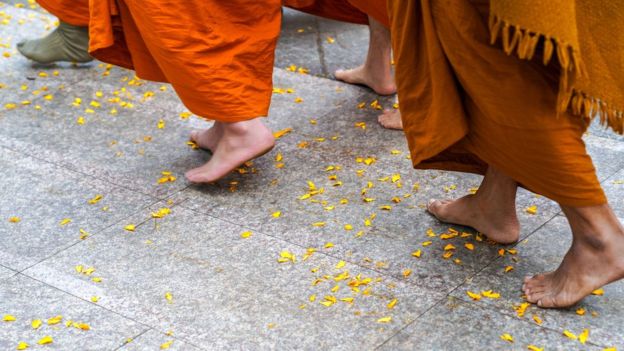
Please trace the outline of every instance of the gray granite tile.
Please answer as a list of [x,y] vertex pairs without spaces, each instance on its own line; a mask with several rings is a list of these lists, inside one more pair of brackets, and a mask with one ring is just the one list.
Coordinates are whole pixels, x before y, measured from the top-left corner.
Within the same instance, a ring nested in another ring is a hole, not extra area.
[[[389,340],[378,349],[383,350],[491,350],[530,350],[529,345],[545,350],[602,350],[589,342],[585,345],[567,338],[556,331],[548,330],[480,306],[449,297],[445,303],[438,305],[423,315],[416,321]],[[502,334],[509,334],[513,339],[512,343],[501,338]]]
[[182,351],[191,350],[189,351],[201,350],[201,348],[192,345],[176,338],[173,332],[167,334],[158,332],[153,330],[150,330],[130,340],[118,350],[123,351],[131,351],[154,350],[164,349],[174,351]]
[[[11,322],[0,322],[0,348],[4,350],[15,350],[19,342],[25,342],[30,345],[29,349],[36,349],[43,346],[37,345],[40,340],[46,336],[52,337],[53,343],[44,346],[48,350],[112,350],[122,345],[126,339],[147,329],[147,327],[98,306],[70,295],[59,290],[22,275],[17,275],[9,279],[4,280],[0,286],[0,312],[3,316],[7,314],[14,316],[16,320]],[[62,321],[57,324],[48,324],[48,319],[61,315]],[[37,330],[30,326],[33,320],[42,320],[42,324]],[[77,328],[73,323],[82,324],[84,329]],[[65,325],[71,321],[70,326]]]
[[[176,206],[170,214],[156,223],[147,214],[128,221],[138,225],[135,232],[125,232],[121,224],[101,235],[95,236],[26,271],[31,276],[83,298],[97,295],[101,306],[147,324],[162,332],[172,330],[177,338],[211,349],[233,348],[238,349],[317,349],[321,347],[335,349],[355,349],[368,348],[380,343],[443,297],[442,293],[411,285],[346,262],[343,268],[335,268],[340,261],[319,252],[304,260],[305,248],[256,233],[246,240],[239,237],[244,228]],[[102,283],[92,283],[87,276],[76,274],[74,267],[78,264],[95,268],[98,276],[103,278]],[[328,308],[320,304],[326,295],[355,298],[352,304],[339,301]],[[277,263],[283,250],[296,254],[296,263]],[[347,285],[350,281],[353,287],[359,274],[359,279],[372,278],[368,285],[359,286],[360,292],[356,294]],[[350,279],[333,279],[343,271],[349,271]],[[390,311],[386,306],[394,297],[399,303]],[[392,323],[380,324],[377,319],[392,316]],[[329,274],[328,280],[313,284],[315,280]],[[165,297],[168,291],[174,295],[170,304]],[[311,294],[319,296],[317,302],[308,301]],[[333,293],[331,289],[337,285],[339,290]]]
[[318,42],[320,41],[318,26],[319,19],[317,17],[288,8],[284,8],[281,31],[275,55],[275,66],[284,69],[292,65],[309,70],[309,74],[323,76],[325,75],[319,52]]
[[[553,270],[559,265],[571,242],[570,229],[564,216],[558,216],[527,239],[518,244],[516,255],[506,254],[453,293],[457,297],[469,301],[466,291],[479,292],[490,289],[501,294],[501,299],[481,299],[477,304],[489,306],[505,314],[517,316],[513,306],[519,306],[523,301],[521,289],[522,279],[526,276]],[[621,327],[624,314],[624,282],[620,281],[606,286],[604,296],[589,296],[574,308],[563,310],[543,310],[531,305],[522,318],[533,323],[531,316],[535,315],[543,321],[543,326],[561,332],[568,330],[577,334],[584,329],[590,329],[589,340],[593,343],[604,346],[615,346],[619,349],[624,347],[624,338]],[[506,274],[503,268],[510,265],[515,268]],[[576,310],[583,307],[585,315],[577,315]]]
[[609,204],[615,212],[618,217],[624,218],[624,170],[622,170],[602,182],[603,188],[609,200]]
[[599,137],[591,135],[588,135],[584,137],[588,153],[592,158],[594,165],[597,170],[597,174],[600,181],[602,181],[611,176],[618,171],[624,168],[624,157],[622,157],[624,150],[624,142],[618,141],[603,137]]
[[[80,229],[93,234],[131,214],[141,208],[155,202],[152,198],[92,178],[83,174],[73,172],[60,168],[41,160],[21,155],[0,147],[0,163],[3,169],[3,176],[0,183],[4,196],[0,196],[0,264],[16,270],[21,270],[59,251],[80,241]],[[87,202],[99,194],[103,198],[94,205]],[[10,221],[10,217],[17,217],[21,220],[15,223]],[[59,224],[67,218],[72,221],[65,225]]]

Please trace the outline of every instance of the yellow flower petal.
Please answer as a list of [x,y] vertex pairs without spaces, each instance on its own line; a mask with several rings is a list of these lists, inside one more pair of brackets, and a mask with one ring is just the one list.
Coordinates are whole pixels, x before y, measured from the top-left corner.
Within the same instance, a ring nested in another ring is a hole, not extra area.
[[571,332],[567,330],[564,330],[563,333],[563,335],[571,339],[576,340],[579,338],[574,334]]
[[31,322],[31,326],[33,329],[37,329],[41,327],[42,323],[42,321],[38,319],[36,319]]
[[390,316],[386,316],[388,317],[383,317],[378,319],[377,322],[380,323],[390,323],[392,319],[392,317]]
[[472,292],[470,291],[466,291],[466,293],[469,297],[475,301],[479,301],[482,297],[481,294]]
[[528,214],[535,215],[537,212],[537,207],[536,205],[532,205],[534,206],[527,207],[525,210]]
[[50,318],[47,320],[47,324],[50,325],[54,325],[59,324],[62,320],[63,319],[62,315],[57,315],[57,316]]
[[45,336],[39,340],[37,344],[44,345],[53,343],[53,338],[50,336]]
[[392,300],[387,304],[387,308],[389,309],[393,309],[396,305],[398,301],[396,298]]
[[602,288],[599,289],[593,290],[591,294],[593,295],[600,296],[604,295],[604,289]]
[[584,329],[581,333],[580,335],[579,333],[578,339],[581,344],[585,344],[589,336],[589,329]]
[[6,314],[4,315],[2,320],[5,322],[11,322],[16,321],[16,317],[12,315],[8,314]]
[[505,333],[500,336],[501,339],[508,342],[513,343],[514,341],[513,337],[509,334],[507,333]]
[[169,340],[171,341],[168,341],[160,345],[160,348],[161,350],[168,349],[170,348],[174,341],[173,340]]

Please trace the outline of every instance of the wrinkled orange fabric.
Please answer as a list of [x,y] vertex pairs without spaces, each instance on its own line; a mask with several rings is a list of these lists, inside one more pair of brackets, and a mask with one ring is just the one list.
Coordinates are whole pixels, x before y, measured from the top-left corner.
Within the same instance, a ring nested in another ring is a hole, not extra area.
[[140,78],[171,83],[185,106],[196,115],[224,122],[237,122],[267,115],[272,92],[272,77],[274,54],[281,23],[281,2],[277,0],[254,2],[239,0],[219,1],[181,0],[90,0],[90,7],[87,0],[39,0],[40,5],[65,22],[76,25],[89,24],[90,44],[90,54],[99,60],[135,70]]
[[89,0],[37,0],[38,4],[49,12],[53,14],[62,21],[71,25],[84,27],[88,26],[89,20]]
[[592,161],[586,151],[582,136],[587,127],[587,121],[569,113],[556,114],[556,103],[558,87],[558,67],[552,65],[544,67],[541,62],[524,61],[506,54],[498,47],[489,44],[490,36],[487,25],[489,2],[485,0],[389,0],[388,9],[390,15],[399,99],[404,128],[415,167],[479,173],[484,174],[489,164],[494,166],[530,190],[567,206],[592,206],[606,203],[606,198],[597,178]]
[[370,16],[387,27],[389,27],[389,23],[387,11],[386,0],[284,0],[284,6],[315,15],[340,21],[349,22],[359,24],[368,24],[368,16]]

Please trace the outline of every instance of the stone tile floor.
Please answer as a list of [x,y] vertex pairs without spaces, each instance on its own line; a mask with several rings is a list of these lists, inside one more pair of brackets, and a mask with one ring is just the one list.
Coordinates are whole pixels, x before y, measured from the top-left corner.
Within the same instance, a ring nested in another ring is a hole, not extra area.
[[[571,310],[547,311],[524,305],[519,286],[522,276],[556,267],[570,240],[568,229],[556,203],[521,190],[517,210],[523,227],[521,243],[505,247],[490,244],[466,228],[453,228],[465,234],[445,241],[439,235],[453,230],[425,213],[423,206],[429,197],[457,197],[478,186],[480,177],[458,173],[412,170],[403,133],[381,129],[376,123],[377,111],[369,106],[376,99],[389,108],[393,98],[379,98],[364,88],[345,85],[330,78],[334,69],[359,65],[367,49],[367,27],[334,22],[287,10],[275,62],[274,87],[294,91],[274,94],[268,122],[272,129],[286,131],[273,151],[212,186],[195,186],[184,182],[183,171],[206,160],[210,155],[187,146],[188,131],[210,125],[188,114],[168,85],[138,80],[133,73],[96,62],[76,67],[69,65],[33,66],[13,49],[20,39],[40,36],[54,27],[54,18],[28,0],[7,0],[0,4],[0,188],[0,318],[0,350],[13,350],[23,341],[33,349],[76,350],[219,350],[223,349],[440,350],[486,349],[509,350],[581,350],[624,349],[624,283],[607,285],[602,296],[591,296]],[[585,140],[616,213],[624,219],[624,138],[593,125]],[[473,301],[466,292],[498,292],[501,298]],[[564,330],[577,335],[589,330],[586,344],[563,335]],[[172,173],[176,180],[159,183],[164,171]],[[443,257],[450,242],[457,248],[451,258]],[[292,73],[290,66],[308,68],[309,74]],[[368,189],[366,196],[375,201],[362,202],[361,189]],[[525,212],[528,206],[538,206],[536,215]],[[324,189],[305,200],[312,189]],[[513,337],[513,342],[502,340],[503,333]],[[37,344],[51,336],[51,344]],[[420,259],[411,255],[420,249]]]

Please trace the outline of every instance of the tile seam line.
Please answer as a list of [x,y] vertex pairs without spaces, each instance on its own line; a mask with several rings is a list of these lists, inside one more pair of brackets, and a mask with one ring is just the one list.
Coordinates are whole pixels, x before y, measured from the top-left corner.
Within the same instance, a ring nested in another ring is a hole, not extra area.
[[45,282],[41,281],[38,279],[22,273],[19,273],[13,277],[21,276],[26,278],[37,282],[45,286],[55,290],[64,294],[80,300],[87,303],[93,307],[100,308],[123,318],[133,322],[142,327],[147,328],[146,331],[153,327],[149,325],[129,317],[110,309],[103,306],[84,299],[71,293],[58,288],[52,285],[50,285]]
[[[108,225],[106,225],[98,229],[92,234],[84,240],[78,240],[68,246],[57,251],[28,266],[25,268],[17,271],[17,273],[25,275],[32,278],[32,277],[23,272],[27,270],[46,261],[71,248],[89,240],[89,238],[94,237],[100,235],[113,227],[138,214],[148,208],[157,204],[163,200],[152,199],[155,201],[144,205],[139,209],[124,217],[118,221],[116,221]],[[149,221],[149,217],[147,219],[139,224],[139,225]]]
[[[96,176],[86,173],[82,170],[68,167],[64,163],[59,163],[42,158],[33,153],[27,152],[20,150],[16,150],[12,148],[5,145],[0,144],[0,148],[5,149],[18,154],[38,160],[70,172],[79,175],[100,181],[109,185],[117,187],[121,189],[129,191],[133,193],[138,194],[162,201],[177,193],[177,190],[169,194],[164,195],[163,197],[155,196],[154,194],[146,193],[142,191],[136,189],[130,188],[125,185],[119,184],[113,182],[109,179]],[[186,189],[186,185],[182,190]]]
[[[148,328],[141,332],[137,334],[130,337],[132,339],[131,343],[132,342],[135,341],[133,340],[140,337],[150,331],[155,329],[148,326]],[[130,343],[130,342],[125,342],[128,340],[126,340],[119,346],[113,349],[113,351],[117,351],[122,349],[124,347]]]
[[124,347],[133,342],[137,339],[141,337],[144,337],[144,335],[151,331],[164,335],[173,340],[176,341],[182,342],[190,345],[200,350],[208,350],[195,344],[183,338],[179,338],[174,336],[170,336],[160,330],[146,324],[149,328],[142,332],[132,337],[132,341],[128,343],[124,343],[115,349],[114,350],[114,351],[118,351],[123,349]]

